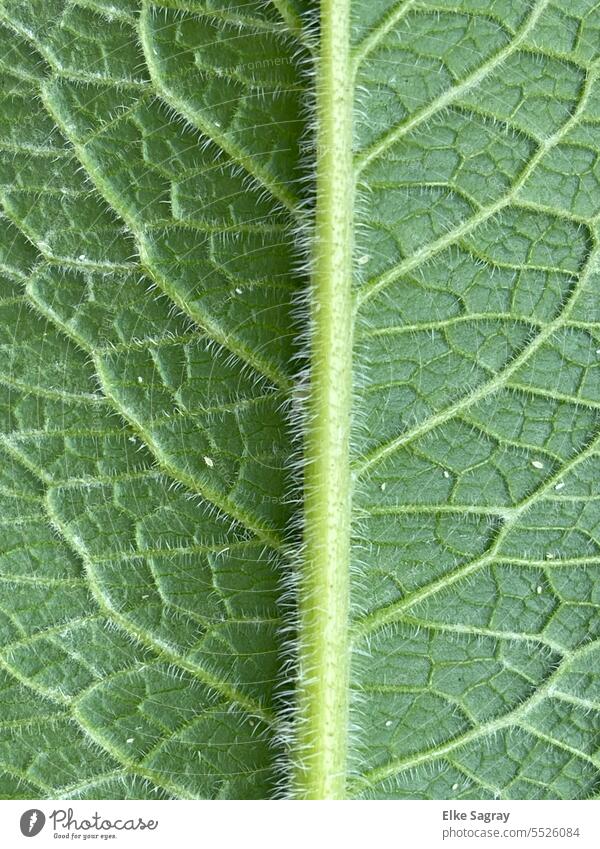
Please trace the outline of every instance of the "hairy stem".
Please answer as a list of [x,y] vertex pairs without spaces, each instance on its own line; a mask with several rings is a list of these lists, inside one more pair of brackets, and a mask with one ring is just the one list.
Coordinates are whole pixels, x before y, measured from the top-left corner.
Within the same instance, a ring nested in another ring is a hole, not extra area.
[[305,501],[305,556],[300,583],[299,684],[297,751],[294,796],[310,799],[338,799],[345,798],[348,720],[348,637],[349,553],[351,490],[349,460],[352,336],[352,270],[354,181],[352,155],[352,79],[349,49],[349,0],[321,0],[321,35],[317,74],[317,197],[311,293],[311,361],[306,440]]

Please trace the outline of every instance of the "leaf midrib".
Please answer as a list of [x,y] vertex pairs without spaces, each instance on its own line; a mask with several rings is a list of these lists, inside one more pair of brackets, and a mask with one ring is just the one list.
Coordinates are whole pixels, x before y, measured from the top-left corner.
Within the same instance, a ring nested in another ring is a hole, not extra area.
[[353,297],[353,225],[355,180],[352,145],[353,92],[350,45],[350,0],[321,0],[320,54],[317,63],[316,86],[316,200],[314,236],[311,253],[309,396],[305,415],[304,488],[304,547],[299,585],[298,682],[295,754],[292,770],[292,795],[306,799],[342,799],[346,797],[349,680],[349,576],[351,504],[350,447],[350,426],[352,399]]

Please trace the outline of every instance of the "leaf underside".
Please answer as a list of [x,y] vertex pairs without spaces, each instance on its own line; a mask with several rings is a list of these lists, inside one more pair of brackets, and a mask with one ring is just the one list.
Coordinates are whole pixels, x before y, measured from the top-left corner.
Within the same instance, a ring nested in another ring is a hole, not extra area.
[[[317,8],[307,0],[241,3],[229,0],[0,0],[0,797],[7,798],[271,798],[282,793],[295,700],[286,677],[290,652],[289,560],[300,493],[291,458],[297,455],[296,376],[304,326],[299,300],[307,284],[303,265],[310,226],[310,92]],[[600,792],[600,439],[600,265],[600,11],[594,2],[353,0],[351,8],[355,85],[356,249],[352,457],[351,666],[347,796],[363,798],[593,798]]]

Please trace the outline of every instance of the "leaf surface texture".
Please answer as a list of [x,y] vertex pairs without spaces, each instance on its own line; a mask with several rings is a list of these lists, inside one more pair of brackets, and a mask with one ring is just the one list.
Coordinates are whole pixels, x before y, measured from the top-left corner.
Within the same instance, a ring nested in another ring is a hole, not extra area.
[[[286,590],[294,566],[301,487],[293,468],[298,458],[298,356],[306,329],[301,303],[310,235],[312,158],[310,113],[316,6],[304,0],[238,3],[233,0],[0,0],[0,455],[0,795],[4,798],[270,798],[282,793],[296,702],[288,679],[294,617]],[[600,213],[600,13],[593,2],[397,2],[353,0],[350,9],[355,92],[354,163],[356,178],[352,445],[349,461],[353,477],[349,703],[346,795],[364,798],[592,798],[599,793],[600,383],[599,219]]]

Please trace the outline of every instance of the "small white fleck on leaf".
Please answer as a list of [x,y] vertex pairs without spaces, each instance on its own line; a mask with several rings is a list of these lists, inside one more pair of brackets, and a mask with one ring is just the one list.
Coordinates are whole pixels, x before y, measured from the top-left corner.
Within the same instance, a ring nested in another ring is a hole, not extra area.
[[203,458],[206,465],[211,468],[214,467],[214,462],[211,457],[205,456]]
[[532,460],[531,463],[532,466],[537,469],[543,469],[544,465],[541,461],[537,460]]
[[565,485],[565,483],[564,482],[560,482],[556,484],[554,488],[557,491],[559,491],[563,489]]
[[371,256],[366,254],[359,257],[357,261],[358,265],[362,266],[366,264],[370,261],[371,257]]

